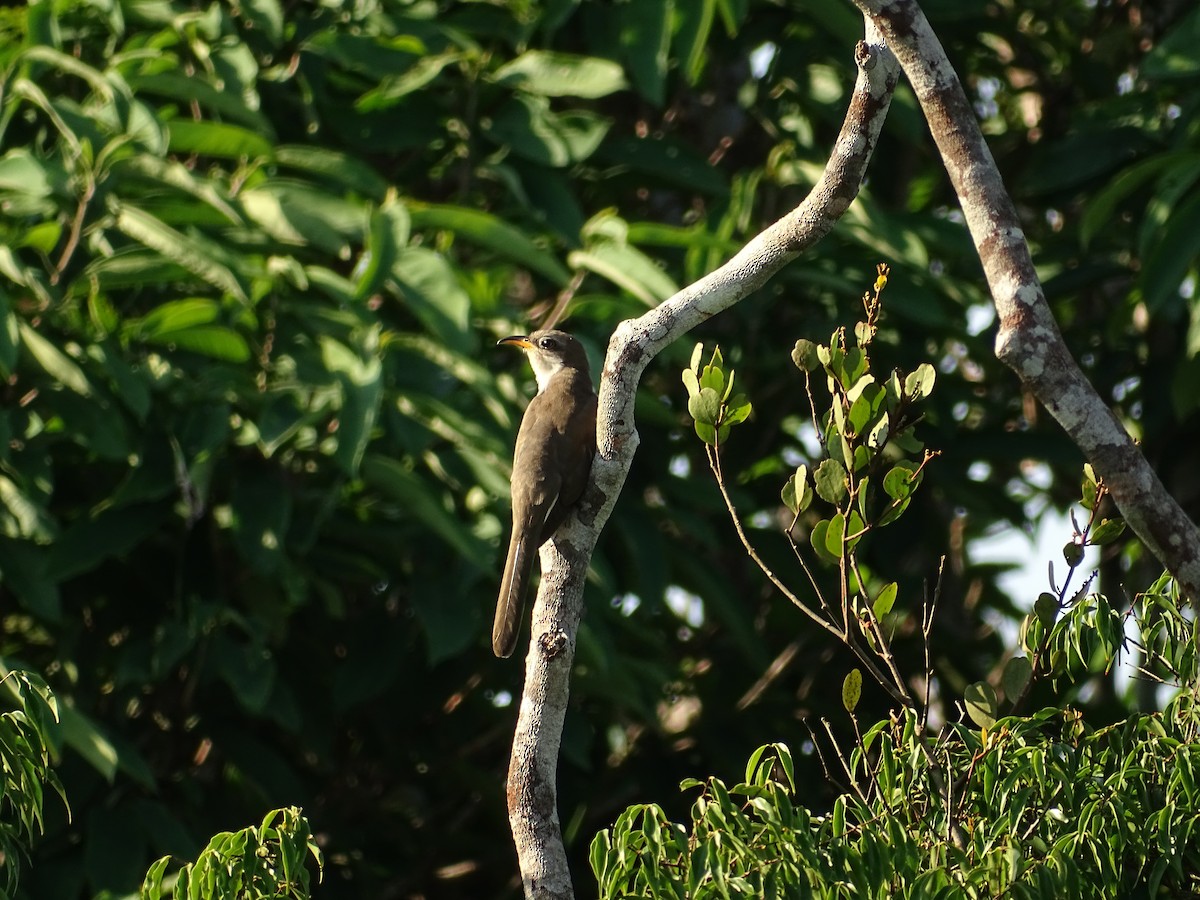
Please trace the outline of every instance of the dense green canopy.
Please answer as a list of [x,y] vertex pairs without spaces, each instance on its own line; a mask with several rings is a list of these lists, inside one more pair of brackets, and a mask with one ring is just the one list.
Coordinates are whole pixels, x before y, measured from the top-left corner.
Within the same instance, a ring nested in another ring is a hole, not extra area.
[[[269,808],[302,806],[327,857],[323,897],[514,896],[519,892],[502,791],[521,667],[491,658],[487,638],[507,523],[507,459],[532,376],[495,338],[525,330],[567,291],[570,328],[598,362],[612,327],[707,272],[806,194],[841,123],[862,23],[849,4],[752,0],[571,2],[48,0],[0,12],[0,663],[43,672],[64,706],[60,774],[73,816],[53,804],[22,886],[31,898],[130,892],[162,853],[193,859],[212,833],[259,821]],[[1050,299],[1072,349],[1194,517],[1200,510],[1194,448],[1200,433],[1200,311],[1195,279],[1200,239],[1200,12],[1185,2],[931,0],[924,6],[966,84],[1023,218]],[[864,192],[827,240],[695,339],[720,343],[756,409],[723,462],[766,560],[782,572],[793,564],[775,525],[785,479],[805,452],[803,387],[788,356],[797,338],[821,340],[856,318],[879,261],[893,266],[873,361],[909,371],[930,360],[940,372],[918,436],[941,451],[899,533],[882,532],[863,558],[915,599],[948,553],[934,669],[950,698],[1003,660],[1003,628],[1035,600],[1001,593],[998,567],[971,563],[970,540],[1003,528],[1029,529],[1042,505],[1077,496],[1081,458],[991,355],[990,301],[951,190],[910,92],[900,86]],[[688,340],[651,367],[638,404],[641,451],[595,561],[563,746],[560,813],[582,897],[593,892],[585,860],[590,838],[635,800],[668,800],[683,775],[739,772],[753,748],[772,739],[803,744],[802,720],[840,708],[842,653],[771,591],[737,546],[686,411]],[[1144,584],[1153,562],[1118,544],[1103,562],[1108,595]],[[1098,677],[1078,702],[1100,722],[1137,700]],[[810,807],[829,802],[818,760],[797,752],[796,779]],[[886,695],[867,685],[859,714],[886,709]]]

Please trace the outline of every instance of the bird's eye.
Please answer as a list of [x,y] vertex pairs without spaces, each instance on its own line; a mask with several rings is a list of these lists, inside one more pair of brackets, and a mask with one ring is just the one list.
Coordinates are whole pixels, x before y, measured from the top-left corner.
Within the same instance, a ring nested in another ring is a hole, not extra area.
[[548,350],[551,349],[555,346],[555,341],[549,337],[544,337],[538,341],[540,348]]

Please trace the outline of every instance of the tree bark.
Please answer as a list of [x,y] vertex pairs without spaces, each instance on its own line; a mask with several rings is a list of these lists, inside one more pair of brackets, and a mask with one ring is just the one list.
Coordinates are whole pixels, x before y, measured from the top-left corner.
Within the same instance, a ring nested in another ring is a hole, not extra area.
[[859,71],[845,120],[821,180],[797,208],[753,239],[726,264],[636,320],[622,322],[610,341],[600,383],[597,433],[598,453],[592,468],[591,483],[576,513],[541,551],[542,578],[535,603],[523,693],[511,757],[507,789],[509,814],[526,896],[546,900],[573,897],[557,812],[556,771],[587,569],[600,534],[623,487],[639,441],[634,421],[634,396],[643,371],[661,350],[703,321],[739,302],[828,232],[857,195],[888,110],[899,69],[874,26],[867,19],[865,40],[857,45],[855,59]]

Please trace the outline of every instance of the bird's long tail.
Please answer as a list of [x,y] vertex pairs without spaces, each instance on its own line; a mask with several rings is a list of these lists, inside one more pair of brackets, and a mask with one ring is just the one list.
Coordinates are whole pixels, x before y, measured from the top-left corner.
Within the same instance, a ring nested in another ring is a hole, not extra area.
[[493,651],[497,657],[506,658],[511,656],[515,649],[523,618],[525,593],[531,576],[535,548],[529,547],[528,529],[514,528],[498,597],[492,636]]

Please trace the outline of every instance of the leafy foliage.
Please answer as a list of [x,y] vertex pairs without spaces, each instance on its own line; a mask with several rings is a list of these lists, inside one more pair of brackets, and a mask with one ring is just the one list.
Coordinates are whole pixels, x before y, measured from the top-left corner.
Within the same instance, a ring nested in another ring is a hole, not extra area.
[[[296,808],[270,811],[259,826],[215,835],[194,863],[188,863],[176,875],[170,896],[192,898],[260,898],[274,900],[307,900],[310,896],[306,858],[311,855],[321,871],[323,867],[323,856],[313,841],[307,821]],[[164,857],[152,865],[141,888],[140,900],[159,900],[163,895],[163,877],[170,857]]]
[[[50,805],[22,885],[27,895],[66,898],[135,890],[151,858],[195,858],[213,832],[298,804],[313,818],[330,868],[323,896],[497,896],[513,889],[503,810],[503,776],[519,669],[488,660],[486,637],[514,424],[529,385],[485,350],[492,337],[524,330],[557,292],[571,300],[569,326],[595,354],[614,324],[707,272],[809,189],[841,120],[861,23],[846,5],[742,3],[189,2],[120,3],[59,0],[0,9],[0,658],[43,674],[62,700],[60,774],[75,816]],[[1186,250],[1192,183],[1173,194],[1169,177],[1099,203],[1106,188],[1153,156],[1184,185],[1195,144],[1195,69],[1187,64],[1188,9],[1033,0],[1011,8],[975,1],[925,4],[975,96],[1074,349],[1181,497],[1188,496],[1196,377],[1195,296],[1128,285],[1172,280],[1195,259],[1154,253],[1163,237]],[[721,345],[742,386],[757,385],[751,423],[763,437],[724,448],[748,522],[774,517],[803,437],[781,335],[830,335],[866,259],[893,260],[888,319],[879,321],[878,351],[907,373],[933,361],[939,390],[921,403],[923,438],[941,449],[937,483],[914,495],[904,523],[858,545],[870,569],[889,573],[869,591],[873,610],[919,595],[953,532],[958,548],[1003,523],[1028,523],[1044,501],[1068,501],[1081,462],[993,362],[977,263],[920,119],[902,90],[878,150],[883,166],[829,239],[734,312],[706,324],[697,339]],[[689,354],[680,346],[649,374],[637,408],[641,453],[593,569],[560,777],[569,850],[582,873],[586,841],[634,791],[739,764],[755,736],[784,733],[801,713],[836,714],[841,701],[820,679],[798,678],[790,690],[758,690],[777,661],[820,659],[814,630],[798,630],[723,535],[718,490],[691,475],[706,463],[674,380]],[[1008,597],[966,549],[946,568],[944,609],[941,676],[961,685],[986,677],[1006,650],[981,616],[1021,619],[1034,598]],[[1114,584],[1140,564],[1135,544],[1115,543],[1105,567]],[[1125,710],[1125,700],[1093,676],[1087,715]],[[866,684],[858,715],[881,714],[883,699]],[[1026,479],[1028,459],[1046,460],[1050,486]],[[800,782],[817,784],[815,759],[796,756]],[[791,549],[763,546],[764,562],[778,568]],[[1134,73],[1131,91],[1113,94],[1119,73]]]
[[44,830],[44,791],[48,786],[65,802],[61,784],[51,766],[53,732],[60,721],[56,700],[39,677],[13,670],[0,678],[0,687],[13,696],[16,708],[0,714],[0,768],[4,772],[0,802],[0,899],[12,897],[20,877],[21,862],[34,838]]
[[[592,843],[592,862],[603,897],[930,897],[951,896],[1080,897],[1136,894],[1186,896],[1200,885],[1200,814],[1197,800],[1200,748],[1194,696],[1182,696],[1161,715],[1135,717],[1094,731],[1082,723],[1079,712],[1049,708],[1027,718],[1004,718],[982,734],[961,724],[947,727],[931,750],[922,746],[921,729],[912,716],[881,721],[862,734],[845,772],[854,789],[840,794],[827,814],[815,814],[798,801],[791,750],[783,744],[765,745],[751,757],[744,781],[728,787],[720,778],[684,781],[684,791],[698,791],[687,827],[674,823],[658,805],[632,805]],[[955,778],[952,803],[944,803],[943,771]]]
[[[899,703],[899,712],[861,732],[855,712],[862,696],[863,672],[853,667],[842,681],[841,702],[853,728],[854,748],[846,755],[824,721],[841,772],[830,771],[814,734],[807,751],[820,754],[828,778],[842,788],[828,813],[816,813],[798,796],[793,753],[784,743],[761,747],[749,760],[744,781],[731,787],[716,777],[683,780],[683,791],[700,788],[687,826],[677,824],[656,804],[634,803],[592,842],[591,863],[603,897],[877,897],[1158,895],[1181,896],[1200,890],[1200,668],[1197,661],[1200,625],[1169,577],[1163,576],[1122,615],[1086,586],[1066,599],[1084,545],[1105,543],[1120,533],[1118,520],[1097,521],[1107,489],[1088,467],[1083,484],[1083,505],[1091,517],[1067,547],[1068,575],[1062,586],[1042,595],[1022,626],[1022,642],[1030,655],[1010,658],[999,680],[1014,713],[1037,678],[1074,680],[1110,670],[1121,654],[1136,649],[1149,665],[1140,667],[1149,678],[1170,678],[1176,692],[1164,711],[1093,728],[1070,705],[1000,718],[998,692],[985,680],[966,685],[961,708],[981,731],[958,721],[929,733],[931,669],[926,663],[924,702],[914,699],[897,670],[890,640],[899,622],[880,627],[895,601],[896,585],[888,583],[868,605],[855,545],[876,519],[859,502],[876,451],[882,456],[895,429],[870,425],[888,396],[892,411],[931,394],[933,374],[893,375],[894,394],[878,389],[876,409],[853,413],[874,382],[866,352],[878,306],[879,283],[874,298],[868,293],[858,355],[852,358],[835,336],[829,347],[800,342],[792,355],[803,372],[824,368],[834,407],[812,426],[828,456],[816,467],[815,494],[843,510],[813,527],[814,556],[840,566],[840,598],[825,598],[794,543],[793,548],[817,598],[811,605],[799,600],[771,571],[758,564],[787,597],[848,647]],[[783,489],[794,524],[812,498],[803,466]],[[915,493],[920,469],[902,469],[904,494],[888,489],[889,510]],[[726,498],[717,443],[705,449]],[[926,606],[921,628],[929,661],[932,607]],[[847,623],[853,616],[874,657],[867,654]],[[760,562],[730,504],[735,525],[753,559]],[[879,443],[860,443],[864,432],[887,434]]]

